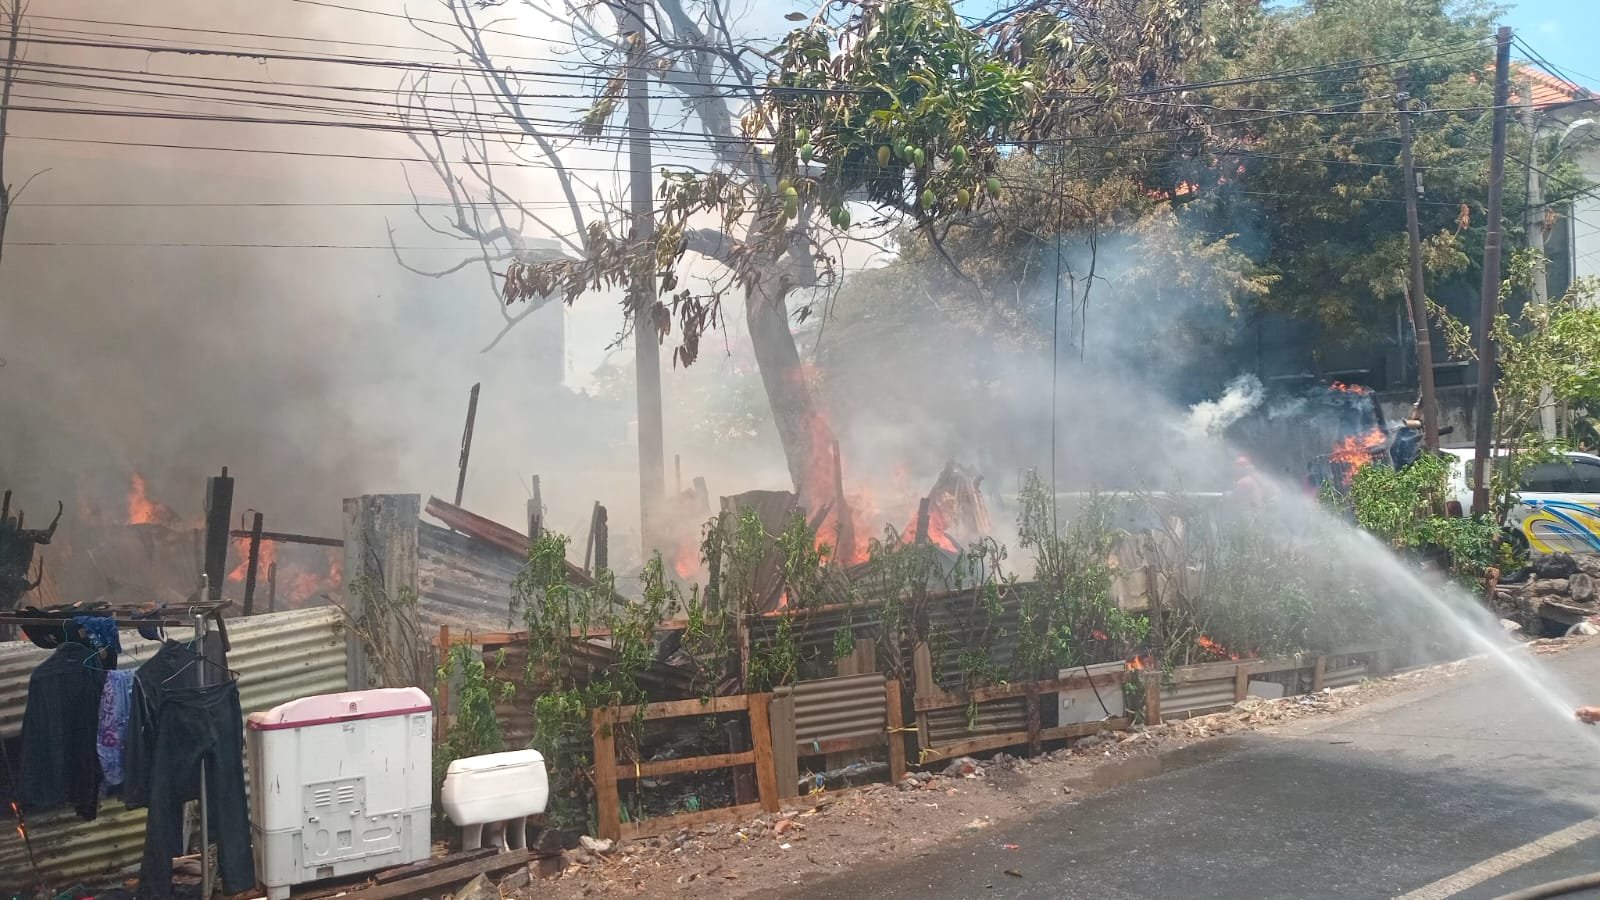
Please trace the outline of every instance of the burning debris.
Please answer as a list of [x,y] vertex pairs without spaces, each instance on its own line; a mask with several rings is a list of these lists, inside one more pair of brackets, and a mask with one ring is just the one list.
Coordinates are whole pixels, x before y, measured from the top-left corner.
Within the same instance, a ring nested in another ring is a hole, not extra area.
[[58,501],[58,512],[46,529],[28,529],[24,527],[24,512],[19,509],[13,517],[10,509],[12,494],[8,489],[0,502],[0,610],[16,609],[23,595],[39,587],[43,580],[43,559],[39,561],[39,573],[30,581],[29,576],[37,546],[50,544],[60,522],[63,507]]
[[921,537],[949,553],[959,553],[963,547],[991,534],[992,528],[986,505],[980,489],[983,476],[951,460],[947,463],[927,496],[926,536],[920,534],[922,523],[914,519],[905,531],[904,536],[909,543]]

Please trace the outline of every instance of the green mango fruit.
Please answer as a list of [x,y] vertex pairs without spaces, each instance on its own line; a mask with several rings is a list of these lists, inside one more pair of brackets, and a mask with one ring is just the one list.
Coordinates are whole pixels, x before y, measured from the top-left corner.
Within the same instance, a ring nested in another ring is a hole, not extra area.
[[799,154],[802,161],[808,163],[813,159],[814,153],[814,149],[813,145],[809,143],[800,145]]
[[921,205],[924,210],[931,210],[936,202],[937,198],[931,188],[923,191],[920,197],[920,201]]
[[880,167],[887,167],[891,159],[891,149],[887,146],[880,146],[877,151],[877,159]]
[[920,148],[916,148],[913,152],[913,161],[918,166],[924,165],[926,157],[924,150]]
[[958,208],[965,210],[970,207],[972,197],[970,191],[965,188],[960,188],[956,193],[956,199]]
[[1001,180],[996,176],[989,176],[986,181],[986,188],[987,192],[991,198],[999,198],[1002,186]]
[[966,165],[968,154],[966,148],[960,145],[958,145],[952,148],[950,156],[953,163],[958,166]]

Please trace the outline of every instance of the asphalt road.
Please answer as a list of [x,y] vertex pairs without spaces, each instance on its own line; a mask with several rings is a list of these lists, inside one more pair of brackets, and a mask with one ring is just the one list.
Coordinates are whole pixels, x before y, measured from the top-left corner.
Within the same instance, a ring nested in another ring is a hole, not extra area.
[[[1158,773],[1061,805],[1027,821],[984,829],[917,858],[802,885],[791,897],[832,898],[1167,898],[1487,898],[1550,880],[1600,870],[1600,740],[1600,732],[1560,719],[1518,682],[1480,662],[1479,670],[1423,692],[1396,697],[1331,719],[1296,723],[1277,734],[1258,734],[1166,758]],[[1600,704],[1600,644],[1539,660],[1578,694]]]

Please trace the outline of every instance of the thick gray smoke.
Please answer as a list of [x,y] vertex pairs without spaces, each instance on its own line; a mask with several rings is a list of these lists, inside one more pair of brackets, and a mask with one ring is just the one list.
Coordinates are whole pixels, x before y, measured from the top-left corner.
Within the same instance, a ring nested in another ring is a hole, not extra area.
[[1264,399],[1265,393],[1259,378],[1247,372],[1233,379],[1219,398],[1200,402],[1191,406],[1183,427],[1187,435],[1194,438],[1223,435],[1228,428],[1258,408]]

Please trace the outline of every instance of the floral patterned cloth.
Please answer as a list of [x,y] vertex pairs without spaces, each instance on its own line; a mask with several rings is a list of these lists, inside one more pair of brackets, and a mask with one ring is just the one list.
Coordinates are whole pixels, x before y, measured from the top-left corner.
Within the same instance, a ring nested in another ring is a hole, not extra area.
[[130,712],[134,670],[113,670],[107,672],[101,700],[97,745],[97,749],[106,788],[120,786],[123,780],[123,753]]

